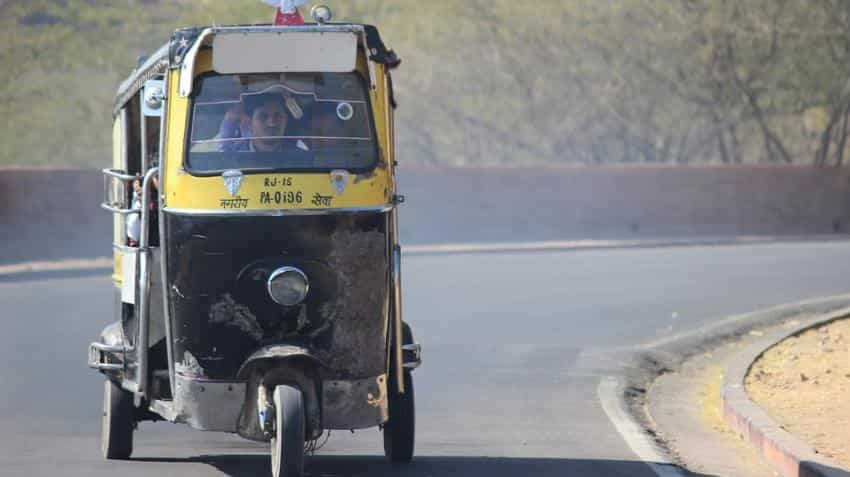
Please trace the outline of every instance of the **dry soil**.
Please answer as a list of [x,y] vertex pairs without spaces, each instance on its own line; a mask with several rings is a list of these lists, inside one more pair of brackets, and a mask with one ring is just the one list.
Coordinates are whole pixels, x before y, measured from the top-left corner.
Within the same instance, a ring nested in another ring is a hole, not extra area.
[[850,318],[844,318],[805,332],[785,340],[767,351],[754,363],[746,380],[746,389],[752,400],[761,407],[786,430],[811,446],[819,453],[834,459],[846,468],[850,468],[850,366]]

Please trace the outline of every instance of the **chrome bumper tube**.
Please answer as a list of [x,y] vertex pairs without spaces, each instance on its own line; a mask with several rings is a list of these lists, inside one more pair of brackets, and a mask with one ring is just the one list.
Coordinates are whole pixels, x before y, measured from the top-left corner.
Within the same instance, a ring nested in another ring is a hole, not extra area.
[[413,369],[417,368],[422,364],[421,355],[421,345],[418,343],[408,344],[402,345],[403,361],[403,367],[406,369]]
[[[124,369],[124,361],[123,356],[125,351],[123,345],[109,345],[98,342],[94,342],[89,345],[88,362],[88,367],[102,371],[120,371]],[[111,355],[121,355],[121,363],[111,363],[106,359]]]

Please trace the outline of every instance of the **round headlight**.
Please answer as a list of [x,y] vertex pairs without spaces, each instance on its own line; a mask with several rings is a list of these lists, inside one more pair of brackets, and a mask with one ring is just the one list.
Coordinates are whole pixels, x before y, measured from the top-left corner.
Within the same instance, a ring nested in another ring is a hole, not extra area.
[[309,283],[307,277],[302,271],[297,268],[287,266],[275,270],[270,276],[267,283],[268,292],[272,299],[277,303],[286,306],[293,306],[299,304],[305,299],[309,289]]

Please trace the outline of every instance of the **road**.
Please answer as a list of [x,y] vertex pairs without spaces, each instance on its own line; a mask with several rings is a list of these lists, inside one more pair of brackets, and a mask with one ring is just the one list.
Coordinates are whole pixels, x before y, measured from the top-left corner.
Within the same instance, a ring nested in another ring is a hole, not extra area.
[[[806,243],[559,252],[491,253],[406,256],[404,263],[404,311],[424,349],[424,365],[416,371],[418,441],[416,463],[402,468],[383,463],[380,432],[334,433],[326,446],[307,461],[306,471],[315,476],[522,476],[655,476],[654,472],[635,456],[601,407],[597,393],[600,381],[620,367],[617,351],[702,326],[722,317],[792,301],[847,292],[846,264],[850,262],[850,242]],[[267,448],[231,436],[199,432],[167,423],[142,424],[137,434],[133,462],[103,462],[99,454],[101,376],[85,367],[87,345],[110,320],[109,277],[98,275],[0,282],[4,329],[0,338],[0,476],[264,476],[268,474]]]

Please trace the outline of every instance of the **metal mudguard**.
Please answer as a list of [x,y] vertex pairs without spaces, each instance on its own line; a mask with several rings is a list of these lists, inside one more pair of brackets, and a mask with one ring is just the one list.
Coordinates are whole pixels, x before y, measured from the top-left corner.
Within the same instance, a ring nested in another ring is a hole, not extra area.
[[258,392],[272,392],[276,384],[296,384],[304,394],[306,421],[306,433],[311,439],[321,435],[322,430],[320,402],[321,385],[319,374],[326,365],[309,350],[300,346],[288,344],[275,344],[261,347],[252,353],[241,366],[237,374],[237,379],[246,381],[245,399],[237,424],[237,433],[243,437],[251,440],[264,441],[269,437],[262,427],[258,415]]
[[237,374],[237,379],[248,379],[252,367],[257,365],[259,361],[268,360],[274,360],[296,358],[303,358],[319,367],[325,367],[326,365],[306,348],[294,345],[284,344],[277,344],[262,347],[250,355],[242,365]]

